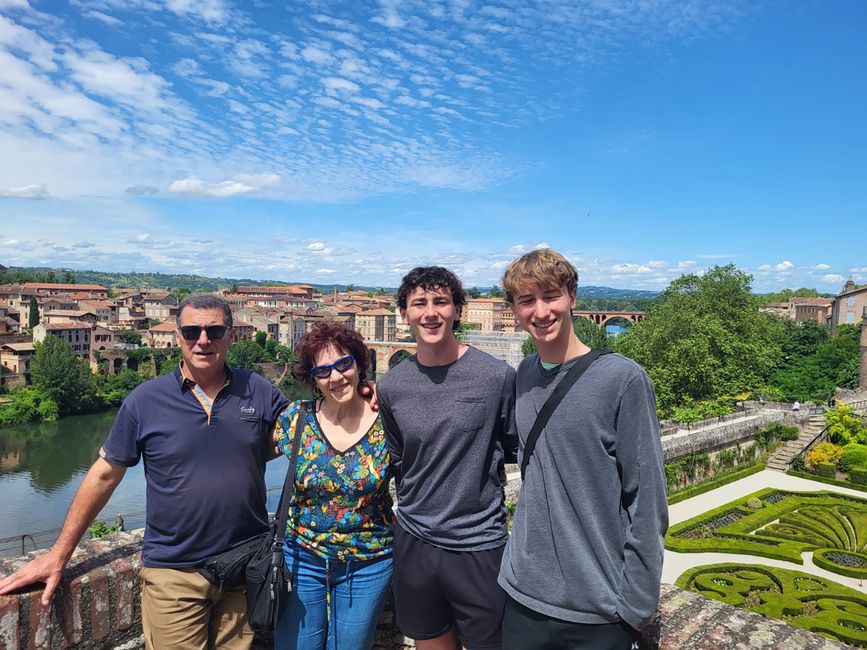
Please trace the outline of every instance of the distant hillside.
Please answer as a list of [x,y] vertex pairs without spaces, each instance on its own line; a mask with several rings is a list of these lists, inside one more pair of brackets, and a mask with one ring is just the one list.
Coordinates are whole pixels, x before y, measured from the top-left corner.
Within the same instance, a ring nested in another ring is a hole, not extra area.
[[[68,271],[73,274],[77,283],[96,284],[111,288],[128,287],[146,287],[170,290],[177,289],[187,289],[191,291],[215,291],[219,289],[230,287],[234,284],[243,285],[274,285],[308,284],[321,293],[331,293],[336,286],[338,290],[352,289],[371,292],[384,291],[391,293],[396,292],[396,287],[388,287],[334,284],[318,284],[299,280],[292,282],[254,280],[247,278],[224,278],[185,274],[143,273],[134,272],[123,273],[43,267],[10,267],[6,275],[21,273],[32,275],[31,281],[45,281],[45,277],[53,273],[59,282]],[[619,289],[599,286],[584,286],[578,288],[577,299],[586,301],[605,300],[630,301],[641,303],[651,300],[657,296],[657,292],[642,290]],[[487,292],[491,287],[478,287],[483,292]],[[3,281],[10,282],[15,280],[8,277]]]
[[619,289],[601,286],[579,286],[577,290],[577,298],[582,299],[602,298],[609,299],[637,299],[646,300],[658,297],[658,292],[643,290]]

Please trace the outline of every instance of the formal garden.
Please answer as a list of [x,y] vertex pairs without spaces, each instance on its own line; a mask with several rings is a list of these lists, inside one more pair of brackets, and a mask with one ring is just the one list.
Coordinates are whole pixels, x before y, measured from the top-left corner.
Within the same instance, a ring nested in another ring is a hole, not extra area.
[[[804,565],[802,553],[813,552],[813,565],[828,571],[860,580],[867,576],[867,499],[831,492],[798,492],[767,488],[742,497],[671,527],[666,538],[666,549],[683,553],[731,553],[770,558]],[[760,565],[726,564],[701,566],[688,570],[677,579],[678,586],[736,605],[851,644],[867,647],[867,596],[862,592],[826,579],[798,571],[764,567]]]
[[772,570],[758,565],[728,564],[714,564],[687,570],[676,582],[677,586],[772,618],[783,620],[794,626],[859,647],[867,647],[867,599],[862,592],[803,572],[776,568]]

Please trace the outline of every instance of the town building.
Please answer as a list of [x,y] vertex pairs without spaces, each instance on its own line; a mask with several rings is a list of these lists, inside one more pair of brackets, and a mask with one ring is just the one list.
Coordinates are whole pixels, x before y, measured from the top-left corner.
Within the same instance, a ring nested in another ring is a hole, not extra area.
[[462,323],[475,325],[479,331],[515,332],[514,316],[508,303],[502,298],[477,298],[468,300],[462,311],[461,318]]
[[867,285],[856,285],[850,278],[845,284],[842,291],[834,298],[831,313],[830,325],[832,334],[836,332],[836,327],[842,324],[857,324],[861,323],[867,303]]
[[50,335],[60,338],[69,344],[76,355],[87,358],[90,356],[90,342],[92,325],[87,323],[68,321],[64,322],[40,323],[33,328],[33,343],[41,343]]
[[148,347],[157,348],[167,348],[178,347],[176,335],[176,325],[173,318],[168,318],[162,322],[149,328],[145,337],[145,342]]
[[175,317],[177,313],[178,301],[176,297],[165,291],[152,290],[143,295],[142,302],[145,314],[148,319],[164,320],[171,317]]
[[111,350],[114,348],[115,338],[115,332],[112,330],[96,324],[91,331],[91,351],[94,352]]
[[826,324],[831,313],[832,300],[820,297],[792,297],[787,301],[770,303],[759,308],[759,311],[772,314],[782,318],[793,320],[797,322],[814,321],[822,324]]
[[5,343],[0,346],[0,365],[11,373],[24,376],[28,376],[30,371],[30,366],[34,353],[34,342],[18,342],[16,343]]
[[271,316],[246,310],[233,311],[233,321],[236,327],[241,323],[252,325],[254,329],[254,333],[263,332],[270,338],[279,341],[279,327],[280,321],[278,317]]
[[372,309],[358,312],[354,316],[354,320],[355,330],[367,341],[377,341],[388,342],[395,341],[396,337],[396,314],[386,309]]

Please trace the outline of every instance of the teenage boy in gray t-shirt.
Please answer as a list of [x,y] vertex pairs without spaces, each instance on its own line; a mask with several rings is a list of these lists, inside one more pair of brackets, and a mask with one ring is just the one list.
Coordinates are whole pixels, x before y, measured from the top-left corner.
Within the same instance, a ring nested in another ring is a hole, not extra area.
[[[596,358],[565,395],[543,429],[530,456],[513,522],[513,531],[503,557],[499,582],[508,594],[502,640],[504,650],[556,649],[625,650],[638,647],[638,632],[654,613],[658,603],[663,554],[663,541],[668,521],[662,453],[653,390],[648,376],[638,364],[617,354],[606,354]],[[531,334],[538,352],[525,358],[517,370],[516,419],[522,456],[538,412],[565,374],[591,350],[574,335],[571,311],[576,298],[577,271],[561,254],[542,248],[511,262],[501,281],[520,327]]]
[[514,426],[514,371],[507,363],[459,342],[454,335],[466,297],[457,276],[442,267],[418,267],[405,276],[397,295],[401,316],[410,325],[417,342],[417,354],[401,362],[379,380],[378,397],[396,481],[398,504],[395,532],[393,585],[398,626],[422,650],[454,650],[462,645],[469,650],[499,649],[505,595],[496,580],[507,535],[506,518],[500,479],[505,462],[514,462],[517,444]]

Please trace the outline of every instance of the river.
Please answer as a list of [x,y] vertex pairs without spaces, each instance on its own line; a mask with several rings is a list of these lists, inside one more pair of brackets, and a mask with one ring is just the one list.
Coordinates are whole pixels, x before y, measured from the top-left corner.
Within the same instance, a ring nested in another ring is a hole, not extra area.
[[[60,527],[70,503],[88,468],[97,456],[100,447],[110,430],[116,411],[67,417],[55,422],[32,423],[0,429],[0,556],[18,555],[22,547],[21,536],[44,533],[24,540],[25,551],[50,545],[57,532],[46,532]],[[112,524],[115,516],[123,513],[127,530],[142,526],[145,506],[145,485],[143,464],[127,469],[127,473],[98,518]],[[269,463],[266,470],[266,484],[269,488],[269,509],[274,510],[286,469],[287,459],[281,458]]]

